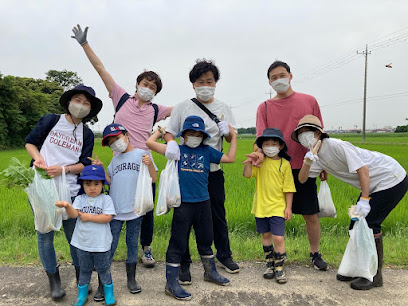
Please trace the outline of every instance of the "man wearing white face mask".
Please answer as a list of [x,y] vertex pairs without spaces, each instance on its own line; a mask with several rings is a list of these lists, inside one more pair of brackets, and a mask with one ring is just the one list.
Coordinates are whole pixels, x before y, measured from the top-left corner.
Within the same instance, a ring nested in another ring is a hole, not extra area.
[[[114,118],[114,122],[123,125],[129,133],[129,140],[131,145],[135,148],[141,149],[147,151],[150,155],[150,151],[146,146],[146,141],[151,134],[152,128],[155,122],[163,120],[171,114],[172,107],[154,104],[150,101],[162,90],[162,82],[158,74],[152,71],[145,71],[138,76],[136,82],[136,94],[130,95],[123,88],[118,85],[99,59],[90,46],[87,40],[88,26],[83,31],[78,24],[73,30],[74,35],[72,36],[82,47],[87,57],[92,65],[98,73],[108,91],[116,113]],[[153,228],[154,224],[153,210],[144,216],[141,227],[140,242],[143,250],[141,258],[144,266],[149,268],[155,265],[150,246],[153,238]],[[103,300],[102,294],[98,294],[94,299],[99,301]],[[153,197],[155,194],[155,184],[152,184]]]
[[[290,163],[292,168],[295,185],[297,191],[294,195],[292,209],[294,214],[299,214],[303,215],[305,222],[310,245],[310,254],[311,260],[315,268],[319,270],[327,270],[327,263],[323,260],[319,251],[320,237],[320,223],[318,217],[319,208],[317,197],[317,190],[315,178],[311,178],[304,184],[300,184],[298,180],[298,175],[303,163],[303,157],[307,151],[303,146],[291,139],[291,133],[295,129],[300,118],[308,114],[313,114],[322,121],[319,105],[314,97],[302,93],[294,92],[291,86],[291,82],[293,77],[289,66],[285,63],[281,61],[275,61],[269,68],[267,72],[267,76],[269,83],[276,92],[276,94],[273,98],[262,103],[258,107],[256,121],[256,133],[259,137],[265,128],[274,127],[278,128],[282,131],[284,139],[287,141],[288,153],[292,158]],[[258,165],[264,160],[264,154],[259,147],[257,151],[252,154],[259,159],[254,163]],[[326,179],[322,175],[321,179]]]
[[[180,153],[178,144],[174,140],[174,136],[178,134],[182,129],[183,123],[188,116],[196,115],[204,119],[205,129],[211,137],[204,140],[205,144],[219,151],[222,150],[223,137],[230,143],[231,137],[228,124],[232,126],[235,131],[235,121],[230,108],[227,104],[215,98],[214,95],[216,84],[219,79],[219,70],[212,62],[204,60],[199,60],[189,73],[189,77],[196,95],[196,101],[189,99],[176,105],[173,110],[164,138],[168,143],[166,151],[166,158],[171,159],[180,159]],[[223,173],[219,165],[212,163],[210,167],[209,182],[208,189],[210,196],[214,234],[214,243],[217,250],[217,258],[220,264],[230,273],[235,273],[239,272],[239,266],[232,260],[228,233],[228,229],[224,204],[225,200],[224,179]],[[189,270],[190,254],[187,252],[181,263],[180,274],[180,283],[185,284],[191,284],[191,276]],[[200,104],[218,118],[211,118],[209,114],[204,109],[200,108]]]

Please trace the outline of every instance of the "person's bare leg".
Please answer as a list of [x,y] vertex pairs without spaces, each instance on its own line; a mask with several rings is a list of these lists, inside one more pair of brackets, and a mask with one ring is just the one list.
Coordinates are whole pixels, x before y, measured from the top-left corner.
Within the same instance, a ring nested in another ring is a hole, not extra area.
[[315,214],[311,215],[303,215],[304,219],[306,223],[306,229],[310,245],[310,253],[314,254],[314,253],[319,251],[319,247],[320,241],[321,231],[320,222],[318,216],[318,214]]

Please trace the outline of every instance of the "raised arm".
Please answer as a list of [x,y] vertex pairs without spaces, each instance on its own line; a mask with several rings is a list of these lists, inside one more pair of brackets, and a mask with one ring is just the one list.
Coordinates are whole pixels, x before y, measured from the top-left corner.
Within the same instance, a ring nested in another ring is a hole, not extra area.
[[237,135],[232,127],[229,124],[231,140],[230,143],[230,147],[228,151],[228,153],[223,155],[220,161],[222,163],[231,163],[235,162],[236,155],[237,149]]
[[74,27],[73,30],[74,35],[71,37],[77,40],[77,41],[83,48],[87,57],[92,65],[100,76],[105,86],[110,94],[113,89],[115,82],[111,75],[107,72],[100,59],[96,55],[92,49],[87,41],[87,36],[88,28],[87,26],[83,32],[79,24],[77,27]]
[[154,133],[150,136],[146,142],[146,146],[150,149],[160,154],[165,155],[166,150],[167,146],[166,144],[162,144],[157,142],[158,139],[162,136],[159,130],[157,128]]

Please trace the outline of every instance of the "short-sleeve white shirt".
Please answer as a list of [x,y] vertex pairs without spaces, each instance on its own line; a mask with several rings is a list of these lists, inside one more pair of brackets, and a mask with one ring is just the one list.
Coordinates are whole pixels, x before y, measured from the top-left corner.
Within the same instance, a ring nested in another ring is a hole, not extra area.
[[[170,121],[166,129],[166,131],[176,136],[182,129],[185,119],[189,116],[195,115],[200,117],[204,120],[206,132],[212,137],[204,140],[204,144],[209,146],[219,151],[222,151],[222,136],[216,123],[198,106],[190,99],[189,99],[174,106],[170,117]],[[236,130],[235,121],[230,108],[227,104],[215,98],[214,101],[210,103],[203,103],[205,107],[218,117],[219,120],[225,121],[229,124]],[[211,173],[220,169],[220,165],[211,163],[210,168]],[[181,139],[180,144],[184,143],[182,136]]]
[[355,187],[361,189],[360,182],[356,171],[362,167],[367,166],[369,170],[369,194],[391,188],[403,180],[407,174],[405,170],[396,160],[391,157],[381,153],[360,148],[355,146],[348,142],[339,139],[325,138],[322,142],[318,155],[319,159],[311,167],[310,177],[317,177],[322,170],[326,170],[330,174]]

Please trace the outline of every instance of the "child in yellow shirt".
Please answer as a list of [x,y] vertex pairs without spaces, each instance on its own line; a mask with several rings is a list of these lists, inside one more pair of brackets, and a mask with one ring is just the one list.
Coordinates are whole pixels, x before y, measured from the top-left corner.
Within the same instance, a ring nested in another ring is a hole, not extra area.
[[249,158],[243,163],[245,164],[243,174],[247,178],[255,177],[256,181],[256,187],[253,204],[252,212],[255,216],[256,226],[257,232],[262,233],[262,242],[266,260],[266,269],[263,275],[264,278],[271,279],[275,277],[278,283],[287,283],[286,275],[283,269],[284,262],[286,258],[286,253],[284,241],[285,225],[285,221],[291,220],[293,193],[296,191],[290,164],[290,156],[286,154],[287,148],[281,130],[274,128],[267,128],[263,132],[256,140],[256,145],[261,148],[266,157],[260,167],[256,167],[251,164],[255,161],[255,156],[252,154],[245,155]]

